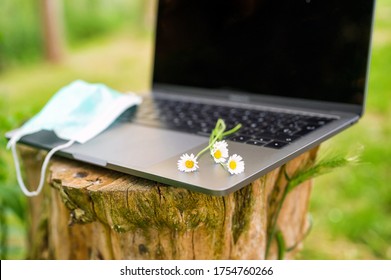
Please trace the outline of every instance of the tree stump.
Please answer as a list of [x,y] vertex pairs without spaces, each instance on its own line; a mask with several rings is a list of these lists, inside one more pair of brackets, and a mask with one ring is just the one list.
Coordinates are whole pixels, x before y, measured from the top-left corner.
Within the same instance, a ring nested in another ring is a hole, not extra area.
[[[224,196],[212,196],[166,185],[75,161],[58,157],[52,160],[46,186],[40,196],[30,200],[30,238],[29,258],[34,259],[266,259],[274,259],[278,257],[278,246],[274,239],[271,239],[271,227],[278,212],[277,226],[282,234],[287,251],[284,258],[294,258],[309,227],[307,213],[311,189],[311,181],[304,182],[287,195],[280,212],[278,208],[287,184],[287,175],[290,176],[313,163],[318,149],[316,148],[303,154],[255,181],[237,192]],[[23,159],[28,185],[36,185],[44,153],[24,146],[19,146]],[[267,246],[271,249],[265,256]]]

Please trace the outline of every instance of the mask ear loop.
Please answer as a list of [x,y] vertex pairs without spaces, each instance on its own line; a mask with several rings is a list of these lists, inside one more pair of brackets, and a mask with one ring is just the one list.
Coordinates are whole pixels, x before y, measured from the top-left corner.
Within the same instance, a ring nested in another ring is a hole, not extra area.
[[16,144],[15,142],[11,144],[11,148],[15,166],[16,172],[17,180],[22,191],[25,195],[29,197],[33,197],[39,195],[42,190],[44,184],[45,178],[46,170],[50,161],[51,157],[58,151],[69,147],[75,143],[75,140],[71,140],[66,143],[53,148],[53,149],[49,151],[45,158],[41,168],[41,171],[39,183],[37,189],[34,191],[29,191],[25,185],[22,178],[19,161],[16,149]]

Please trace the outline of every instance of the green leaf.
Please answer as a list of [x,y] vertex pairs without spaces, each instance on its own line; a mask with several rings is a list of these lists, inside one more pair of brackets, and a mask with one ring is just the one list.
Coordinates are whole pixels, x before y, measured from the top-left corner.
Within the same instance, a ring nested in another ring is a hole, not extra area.
[[0,203],[3,209],[5,210],[9,210],[15,214],[22,222],[26,219],[26,201],[24,196],[22,196],[18,187],[13,185],[0,185]]
[[295,174],[290,178],[286,176],[288,183],[288,192],[292,191],[296,187],[302,183],[306,181],[314,178],[328,173],[336,169],[340,168],[345,167],[351,164],[357,163],[359,156],[336,155],[334,156],[329,156],[325,158],[320,160],[315,164],[304,169]]

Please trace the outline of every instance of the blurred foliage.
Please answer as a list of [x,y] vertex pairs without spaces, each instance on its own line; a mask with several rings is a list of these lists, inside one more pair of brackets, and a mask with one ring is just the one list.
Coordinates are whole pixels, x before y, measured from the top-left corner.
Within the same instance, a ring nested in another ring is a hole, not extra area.
[[40,28],[39,8],[38,1],[12,0],[1,0],[0,5],[0,71],[15,64],[36,61],[43,56],[42,45],[43,47],[42,36]]
[[[143,16],[144,0],[138,0],[58,0],[62,4],[63,14],[63,25],[68,43],[74,44],[80,44],[93,38],[103,36],[109,33],[125,27],[131,28],[137,26],[139,30],[144,20]],[[42,59],[44,54],[43,47],[43,36],[40,6],[41,1],[15,0],[1,0],[0,5],[0,72],[10,67],[21,64],[36,62]]]
[[[24,255],[23,247],[20,246],[20,242],[14,242],[12,237],[18,236],[24,246],[24,234],[26,218],[26,202],[25,197],[20,194],[13,176],[9,176],[13,173],[9,158],[11,156],[2,148],[0,151],[0,259],[13,258],[19,257]],[[5,133],[16,125],[16,119],[9,114],[9,109],[5,101],[4,96],[0,96],[0,135],[4,135]],[[4,137],[0,137],[0,147],[5,147],[6,143],[6,139]],[[15,234],[15,229],[19,233]]]
[[121,28],[125,25],[130,26],[142,26],[143,20],[142,6],[143,2],[142,0],[110,0],[68,0],[64,2],[64,19],[67,36],[71,43],[78,43],[89,40],[93,37],[104,35],[111,32],[116,29]]

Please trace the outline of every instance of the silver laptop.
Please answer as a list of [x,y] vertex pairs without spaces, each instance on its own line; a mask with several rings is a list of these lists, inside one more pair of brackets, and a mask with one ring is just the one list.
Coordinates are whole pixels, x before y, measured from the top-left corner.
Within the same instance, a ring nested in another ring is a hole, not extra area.
[[[77,144],[58,153],[59,155],[179,187],[215,195],[224,195],[237,190],[357,122],[363,113],[368,74],[371,36],[375,1],[370,0],[328,1],[312,0],[292,1],[162,0],[158,3],[152,92],[139,107],[128,110],[109,128],[94,139],[82,145]],[[236,133],[227,138],[231,154],[236,153],[241,155],[245,162],[245,172],[237,175],[231,175],[212,161],[209,155],[202,156],[199,161],[200,170],[192,173],[182,173],[177,168],[177,161],[183,153],[195,154],[207,145],[209,134],[218,118],[224,119],[228,127],[241,123],[243,127]],[[23,137],[20,142],[39,148],[49,149],[64,142],[49,131],[42,131],[35,134]]]

